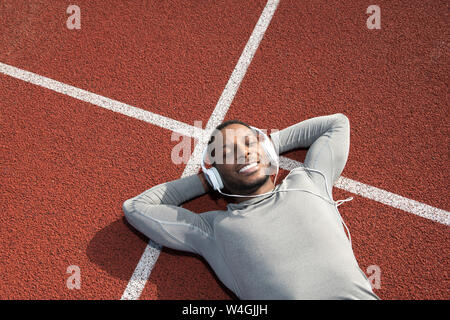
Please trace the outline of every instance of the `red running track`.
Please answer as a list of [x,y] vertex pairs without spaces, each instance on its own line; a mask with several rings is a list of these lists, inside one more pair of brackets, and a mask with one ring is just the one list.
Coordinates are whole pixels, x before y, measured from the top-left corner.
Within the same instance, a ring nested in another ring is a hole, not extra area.
[[[417,1],[382,1],[382,30],[368,30],[365,26],[367,2],[359,1],[344,4],[337,1],[302,2],[282,0],[225,119],[238,118],[261,128],[279,129],[312,116],[341,112],[347,114],[351,122],[351,149],[344,176],[448,211],[448,121],[444,114],[449,70],[445,18],[447,4],[443,1],[424,3]],[[120,299],[148,240],[123,222],[122,201],[156,184],[179,177],[185,166],[171,164],[170,150],[177,143],[171,141],[169,131],[30,84],[5,75],[0,75],[2,169],[1,173],[3,213],[0,217],[0,299]],[[82,30],[65,29],[66,6],[44,1],[4,1],[0,6],[5,17],[0,36],[0,61],[192,125],[195,120],[208,120],[265,5],[265,1],[235,1],[200,5],[178,1],[154,4],[150,1],[124,5],[119,1],[110,2],[108,8],[86,1],[78,1],[82,14]],[[382,299],[448,299],[448,227],[440,224],[335,188],[334,199],[355,197],[339,208],[351,232],[355,254],[363,270],[374,263],[382,268],[381,289],[375,291]],[[220,284],[207,264],[197,256],[164,248],[140,299],[227,299],[235,297]],[[223,201],[203,196],[183,206],[199,212],[225,206]],[[70,265],[81,266],[82,290],[68,290],[66,268]],[[288,157],[302,161],[306,150],[289,153]]]

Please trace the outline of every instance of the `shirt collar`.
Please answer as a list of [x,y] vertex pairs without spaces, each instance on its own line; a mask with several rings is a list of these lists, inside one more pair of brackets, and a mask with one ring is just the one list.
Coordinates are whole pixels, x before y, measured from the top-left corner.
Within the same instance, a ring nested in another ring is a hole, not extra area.
[[231,203],[227,204],[227,208],[232,211],[237,210],[243,209],[249,206],[257,204],[273,196],[274,192],[272,191],[278,190],[281,184],[280,182],[270,193],[261,196],[255,197],[253,197],[247,200],[243,201],[239,203]]

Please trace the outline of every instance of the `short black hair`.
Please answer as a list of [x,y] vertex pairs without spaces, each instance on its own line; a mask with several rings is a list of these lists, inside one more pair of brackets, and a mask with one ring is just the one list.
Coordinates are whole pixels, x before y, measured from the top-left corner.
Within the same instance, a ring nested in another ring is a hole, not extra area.
[[223,122],[216,127],[215,130],[219,130],[219,131],[232,124],[240,124],[245,126],[251,129],[251,126],[248,124],[242,121],[234,119],[230,120],[228,120]]
[[[208,142],[207,148],[209,148],[212,143],[213,143],[215,138],[215,134],[228,126],[234,124],[240,124],[247,127],[253,131],[252,127],[248,124],[242,121],[236,119],[232,119],[223,122],[217,126],[216,127],[213,131],[210,138]],[[212,164],[213,166],[215,165],[215,161],[214,160]]]

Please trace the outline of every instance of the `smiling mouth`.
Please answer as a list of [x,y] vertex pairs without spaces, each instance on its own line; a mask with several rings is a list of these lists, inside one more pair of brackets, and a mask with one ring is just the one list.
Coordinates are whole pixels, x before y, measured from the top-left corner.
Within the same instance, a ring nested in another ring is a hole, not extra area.
[[240,174],[244,174],[244,175],[252,173],[258,170],[259,166],[259,161],[255,161],[257,162],[252,162],[243,166],[243,167],[238,170],[239,175]]

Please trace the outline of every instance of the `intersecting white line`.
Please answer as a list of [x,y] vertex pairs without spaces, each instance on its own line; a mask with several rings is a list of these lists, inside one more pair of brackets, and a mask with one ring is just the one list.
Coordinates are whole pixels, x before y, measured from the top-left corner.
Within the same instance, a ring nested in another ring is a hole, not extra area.
[[[200,156],[206,142],[204,138],[209,136],[211,130],[223,120],[231,104],[255,52],[264,34],[277,7],[279,0],[269,0],[221,96],[204,130],[173,119],[169,118],[81,89],[0,62],[0,73],[31,83],[74,98],[160,127],[186,136],[195,138],[199,140],[183,173],[182,177],[197,173],[199,168]],[[442,209],[436,208],[420,202],[341,176],[333,186],[378,202],[446,225],[450,225],[449,219],[450,213]],[[150,240],[123,294],[121,299],[138,299],[145,285],[153,267],[160,253],[161,246]],[[280,167],[289,171],[303,164],[299,162],[285,157],[280,157]]]
[[[431,220],[447,225],[450,225],[449,216],[450,218],[450,213],[442,209],[436,208],[418,201],[407,198],[373,186],[372,186],[341,176],[337,180],[333,186],[375,201],[425,218]],[[301,162],[281,156],[280,159],[280,168],[289,171],[297,167],[303,166]]]
[[[128,105],[45,77],[5,64],[0,62],[0,72],[10,76],[72,97],[128,116],[190,137],[199,139],[208,135],[210,130],[205,130]],[[337,181],[334,186],[350,192],[399,209],[449,226],[449,212],[390,192],[353,180],[341,176]],[[128,285],[133,285],[133,290],[125,290],[122,299],[138,299],[143,288],[160,253],[161,248],[159,244],[149,241]],[[280,161],[280,167],[288,171],[300,166],[301,162],[281,156]],[[186,166],[183,176],[189,173],[197,173],[195,165],[200,162],[194,162],[189,171]]]
[[[222,122],[231,104],[257,49],[272,18],[280,0],[269,0],[266,5],[239,59],[215,108],[206,125],[206,132],[210,131],[215,127]],[[134,300],[139,298],[144,288],[152,269],[158,258],[161,247],[150,240],[123,294],[121,299],[126,300],[132,299]],[[200,168],[200,159],[207,142],[204,138],[208,135],[202,134],[203,139],[199,139],[181,177],[189,176],[198,172]]]
[[135,107],[129,105],[88,91],[39,75],[0,62],[0,72],[15,78],[37,85],[91,104],[134,118],[144,121],[169,130],[188,136],[193,136],[198,129],[185,123]]

